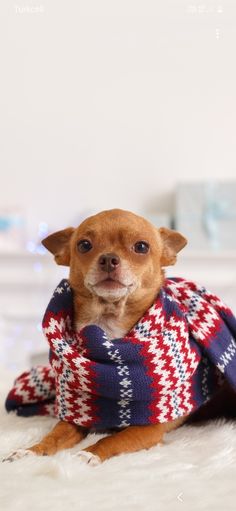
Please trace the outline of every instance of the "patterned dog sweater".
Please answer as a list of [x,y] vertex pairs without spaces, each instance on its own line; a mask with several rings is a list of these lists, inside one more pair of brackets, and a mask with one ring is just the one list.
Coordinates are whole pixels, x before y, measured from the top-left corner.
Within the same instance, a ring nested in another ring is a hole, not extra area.
[[220,299],[195,283],[178,278],[168,278],[153,304],[125,337],[110,340],[102,329],[95,325],[89,325],[77,332],[73,331],[73,292],[67,279],[63,279],[55,291],[43,318],[43,330],[49,345],[49,365],[34,367],[17,378],[6,400],[6,411],[15,411],[20,416],[43,415],[52,415],[69,422],[88,428],[99,430],[106,428],[121,428],[131,425],[143,425],[167,422],[190,413],[198,408],[207,401],[226,379],[236,390],[236,320],[230,309],[223,304]]

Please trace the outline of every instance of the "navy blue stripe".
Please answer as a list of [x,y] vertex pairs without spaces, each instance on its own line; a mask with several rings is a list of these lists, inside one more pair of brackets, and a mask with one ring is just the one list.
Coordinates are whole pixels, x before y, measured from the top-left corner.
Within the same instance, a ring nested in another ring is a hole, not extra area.
[[[104,338],[104,331],[95,325],[83,328],[82,337],[88,351],[90,360],[99,362],[96,366],[95,386],[100,390],[101,395],[109,399],[103,398],[96,399],[96,404],[99,408],[100,424],[101,428],[109,423],[109,427],[117,427],[121,422],[121,418],[119,412],[123,410],[119,402],[123,399],[128,401],[127,407],[123,408],[132,410],[130,419],[124,419],[133,424],[147,424],[150,414],[147,403],[150,403],[151,384],[153,379],[148,376],[144,358],[141,354],[142,345],[134,344],[126,339],[116,339],[108,342],[111,346],[106,347],[102,344],[107,341]],[[109,352],[114,353],[117,349],[117,355],[121,357],[122,362],[118,364],[110,360]],[[130,394],[126,395],[126,387],[121,385],[123,379],[131,380],[131,385],[127,385],[127,390],[132,390],[132,397],[129,398]],[[121,397],[122,388],[124,391],[124,397]],[[125,369],[126,364],[128,367],[128,375]]]

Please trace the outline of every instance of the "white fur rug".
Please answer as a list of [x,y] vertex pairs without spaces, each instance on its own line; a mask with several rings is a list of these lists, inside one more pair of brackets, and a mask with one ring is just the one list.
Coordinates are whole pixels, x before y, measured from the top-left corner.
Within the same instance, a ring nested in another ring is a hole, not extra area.
[[[97,467],[89,467],[72,456],[72,451],[64,451],[52,457],[33,457],[23,459],[13,463],[0,463],[0,506],[2,510],[13,511],[37,510],[63,511],[73,509],[80,511],[119,511],[146,511],[205,510],[210,511],[235,510],[236,466],[236,424],[219,421],[203,427],[196,427],[185,426],[167,436],[165,444],[149,450],[114,458]],[[3,401],[12,381],[9,375],[3,374],[1,387],[0,434],[0,453],[1,459],[14,449],[27,446],[37,441],[49,430],[56,421],[48,418],[33,418],[25,419],[17,417],[13,414],[8,415],[4,410]],[[95,436],[91,435],[81,445],[87,445],[94,441]]]

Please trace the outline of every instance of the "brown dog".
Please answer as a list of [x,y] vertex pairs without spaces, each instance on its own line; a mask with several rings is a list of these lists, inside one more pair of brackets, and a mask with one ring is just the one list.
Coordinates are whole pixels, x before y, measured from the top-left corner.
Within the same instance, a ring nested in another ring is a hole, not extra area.
[[[129,212],[116,209],[102,212],[85,220],[77,229],[69,228],[52,234],[43,241],[43,245],[54,255],[57,264],[70,266],[69,280],[74,296],[74,329],[79,330],[85,325],[96,324],[104,329],[110,339],[123,337],[153,303],[163,284],[164,276],[163,267],[175,264],[177,253],[188,243],[180,233],[164,228],[157,229],[145,219]],[[149,448],[162,441],[164,433],[182,424],[185,419],[181,418],[169,423],[143,426],[130,426],[106,437],[79,453],[84,460],[93,464],[103,461],[115,455]],[[84,429],[61,420],[50,433],[39,443],[24,451],[17,451],[8,458],[12,460],[28,453],[51,455],[59,450],[74,447],[87,433]]]

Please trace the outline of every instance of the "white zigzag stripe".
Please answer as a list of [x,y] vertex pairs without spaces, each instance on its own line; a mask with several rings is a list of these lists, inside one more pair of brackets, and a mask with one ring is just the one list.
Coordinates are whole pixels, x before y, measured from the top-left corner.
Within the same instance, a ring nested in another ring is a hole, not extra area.
[[84,393],[76,399],[76,404],[78,408],[78,410],[76,410],[77,415],[79,410],[80,418],[74,421],[81,425],[86,424],[87,421],[91,419],[91,417],[89,414],[89,413],[91,410],[86,401],[90,396]]
[[47,337],[47,334],[54,334],[57,329],[62,333],[64,330],[65,332],[65,322],[64,318],[61,318],[60,321],[57,320],[51,317],[50,317],[48,326],[43,329],[44,332]]
[[[190,412],[192,409],[192,405],[190,401],[191,397],[191,383],[188,381],[186,381],[183,386],[181,390],[183,398],[182,400],[183,402],[183,406]],[[184,410],[184,413],[186,413],[186,410]]]
[[158,422],[162,423],[167,421],[168,411],[169,413],[169,407],[166,405],[169,404],[169,393],[166,393],[166,395],[161,395],[159,401],[159,406],[157,406],[161,409],[161,413],[157,416],[157,422]]
[[[70,415],[74,416],[75,409],[76,407],[76,413],[77,419],[73,419],[75,423],[78,423],[82,425],[92,418],[89,414],[91,409],[87,402],[86,403],[90,393],[82,392],[75,399],[73,391],[72,393],[67,385],[68,377],[67,375],[68,371],[63,371],[59,378],[60,390],[60,394],[57,398],[58,416],[59,414],[60,419],[64,419]],[[68,401],[72,398],[72,404]]]
[[201,304],[200,303],[198,307],[196,307],[195,314],[188,318],[189,320],[189,325],[190,323],[192,325],[192,329],[194,333],[195,338],[198,340],[204,341],[204,340],[209,333],[210,333],[211,329],[215,327],[216,322],[218,322],[218,316],[214,309],[213,308],[209,306],[210,309],[208,313],[204,313],[204,320],[200,322],[202,323],[196,326],[194,323],[198,318],[198,316],[197,312],[203,310],[203,308]]
[[[170,323],[171,327],[177,327],[178,331],[172,328],[167,330],[167,336],[164,332],[165,340],[165,344],[169,345],[168,355],[172,358],[171,366],[175,367],[175,371],[174,375],[179,379],[179,383],[181,384],[192,376],[198,365],[198,362],[196,354],[191,348],[189,342],[189,335],[186,327],[182,321],[175,321],[172,317]],[[186,351],[184,354],[183,350],[183,346]],[[183,361],[187,358],[188,363]],[[179,340],[179,336],[181,337],[181,341]]]
[[163,328],[165,320],[162,308],[160,307],[158,307],[154,304],[150,309],[150,314],[154,316],[155,318],[155,324],[160,327]]
[[[52,393],[51,386],[50,382],[44,381],[44,373],[43,369],[38,366],[36,370],[32,369],[29,374],[27,380],[27,386],[33,388],[35,396],[47,398]],[[16,394],[22,397],[23,402],[30,402],[29,396],[30,392],[28,390],[24,390],[25,384],[25,379],[22,381],[18,381],[16,388]],[[49,373],[50,378],[54,376],[52,369]]]

